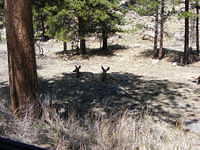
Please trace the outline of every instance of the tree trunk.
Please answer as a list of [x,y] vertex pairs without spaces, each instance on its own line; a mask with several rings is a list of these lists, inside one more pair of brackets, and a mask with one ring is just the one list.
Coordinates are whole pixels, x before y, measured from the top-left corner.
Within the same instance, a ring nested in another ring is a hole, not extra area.
[[38,84],[36,68],[36,63],[34,45],[33,37],[32,18],[32,5],[31,0],[5,0],[6,16],[6,28],[7,40],[8,54],[9,76],[9,81],[11,101],[11,108],[14,114],[15,114],[19,117],[21,117],[29,110],[30,115],[35,118],[39,118],[41,114],[41,108],[39,102],[37,93],[38,91]]
[[[159,19],[158,21],[159,18],[158,14],[159,16],[159,11],[158,13],[159,9],[159,5],[157,3],[156,9],[155,24],[155,28],[154,43],[154,53],[153,58],[158,58],[159,53],[158,46],[158,27],[159,21],[158,23]],[[158,2],[157,0],[156,2]]]
[[45,38],[45,29],[44,18],[42,14],[41,16],[41,21],[40,19],[41,23],[42,33],[42,37]]
[[79,31],[80,45],[80,54],[84,55],[84,54],[88,53],[86,51],[86,47],[85,32],[85,25],[84,21],[80,16],[78,19]]
[[164,12],[165,4],[165,0],[161,0],[161,13],[160,28],[160,42],[159,55],[159,59],[162,59],[163,58],[165,54],[165,50],[163,48],[163,43],[164,29]]
[[196,22],[196,45],[197,55],[199,55],[199,10],[198,5],[199,7],[199,3],[200,2],[196,1],[196,15],[197,13]]
[[86,54],[86,43],[84,38],[82,39],[80,39],[80,54],[82,55]]
[[64,41],[63,44],[63,51],[65,51],[66,53],[67,49],[67,42]]
[[[186,65],[184,64],[189,64],[189,17],[185,17],[185,34],[184,49],[183,64]],[[189,12],[189,0],[185,0],[185,12]]]
[[108,38],[106,31],[103,31],[102,33],[103,45],[102,49],[105,50],[107,50],[108,46],[107,42]]

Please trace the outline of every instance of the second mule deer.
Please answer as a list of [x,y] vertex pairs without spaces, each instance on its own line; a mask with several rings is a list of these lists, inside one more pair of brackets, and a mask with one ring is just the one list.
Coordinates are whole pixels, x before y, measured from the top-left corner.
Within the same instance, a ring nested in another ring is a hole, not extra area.
[[72,71],[76,73],[76,77],[79,78],[81,74],[80,71],[81,65],[77,66],[78,65],[75,65],[75,69]]
[[105,81],[107,78],[107,73],[110,69],[110,67],[107,67],[106,69],[102,66],[101,65],[102,72],[103,70],[101,77],[101,81]]

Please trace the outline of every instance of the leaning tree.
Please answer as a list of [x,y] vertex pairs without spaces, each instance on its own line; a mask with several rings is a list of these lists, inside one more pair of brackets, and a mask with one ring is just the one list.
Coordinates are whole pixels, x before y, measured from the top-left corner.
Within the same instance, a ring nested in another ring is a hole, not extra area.
[[11,101],[11,106],[13,113],[20,117],[23,116],[27,109],[29,110],[32,117],[38,118],[41,113],[40,109],[39,100],[37,99],[38,83],[36,69],[36,63],[34,45],[33,37],[32,20],[32,0],[5,0],[6,23],[6,27],[8,54],[9,80],[10,91]]

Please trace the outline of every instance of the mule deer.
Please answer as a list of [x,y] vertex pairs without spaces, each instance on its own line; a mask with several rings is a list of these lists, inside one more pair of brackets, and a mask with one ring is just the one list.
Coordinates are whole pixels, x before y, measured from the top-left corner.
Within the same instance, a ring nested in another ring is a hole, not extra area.
[[103,71],[101,76],[101,80],[104,81],[107,79],[107,73],[110,69],[110,67],[108,67],[105,69],[102,65],[101,67],[102,71]]
[[81,73],[80,72],[81,65],[77,66],[78,65],[75,65],[75,69],[72,71],[76,73],[76,77],[79,78]]

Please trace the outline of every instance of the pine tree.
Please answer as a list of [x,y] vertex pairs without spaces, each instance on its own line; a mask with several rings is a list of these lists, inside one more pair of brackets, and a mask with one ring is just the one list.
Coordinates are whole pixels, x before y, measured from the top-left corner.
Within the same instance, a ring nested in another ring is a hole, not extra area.
[[159,53],[158,44],[158,33],[159,19],[159,7],[158,0],[156,0],[157,4],[156,9],[155,7],[156,11],[155,9],[156,13],[155,11],[156,15],[155,13],[155,28],[154,31],[155,29],[154,42],[154,51],[153,58],[158,58]]
[[161,15],[160,19],[161,17],[160,22],[160,42],[159,55],[159,59],[162,59],[163,58],[165,54],[165,50],[163,49],[163,45],[164,31],[164,23],[165,19],[164,21],[165,10],[164,12],[165,6],[165,0],[161,0],[161,10],[160,17]]
[[50,2],[47,0],[34,0],[33,3],[33,20],[34,30],[36,38],[39,37],[41,38],[41,40],[45,41],[49,39],[49,37],[47,35],[47,17],[48,15],[46,11],[45,12],[45,7],[47,7],[47,4]]
[[186,12],[185,21],[185,37],[184,46],[184,50],[183,63],[184,65],[189,64],[189,16],[186,14],[189,13],[189,0],[185,0],[185,14]]
[[120,7],[119,1],[115,0],[115,1],[103,0],[99,1],[94,1],[97,3],[93,4],[92,10],[93,8],[93,24],[95,24],[96,25],[95,30],[97,33],[101,33],[101,38],[103,42],[102,50],[107,50],[108,46],[108,40],[109,36],[117,32],[120,32],[121,30],[118,26],[123,24],[124,23],[123,19],[123,15],[125,12],[125,10],[124,9]]
[[28,109],[30,114],[33,118],[40,118],[41,108],[38,99],[37,95],[38,89],[38,83],[36,69],[36,62],[35,55],[33,38],[32,19],[32,5],[31,0],[5,0],[6,6],[6,30],[7,38],[8,56],[9,76],[10,92],[12,109],[13,113],[20,117],[24,115]]
[[74,39],[78,36],[80,43],[80,54],[86,54],[86,38],[91,35],[94,35],[94,33],[101,33],[103,41],[103,48],[107,50],[107,40],[110,35],[120,30],[117,26],[122,23],[122,17],[121,10],[122,10],[119,6],[119,1],[113,0],[115,1],[103,0],[87,0],[83,1],[79,0],[61,0],[55,5],[51,5],[53,4],[48,5],[45,9],[48,14],[47,22],[48,26],[48,34],[55,38],[66,42]]

